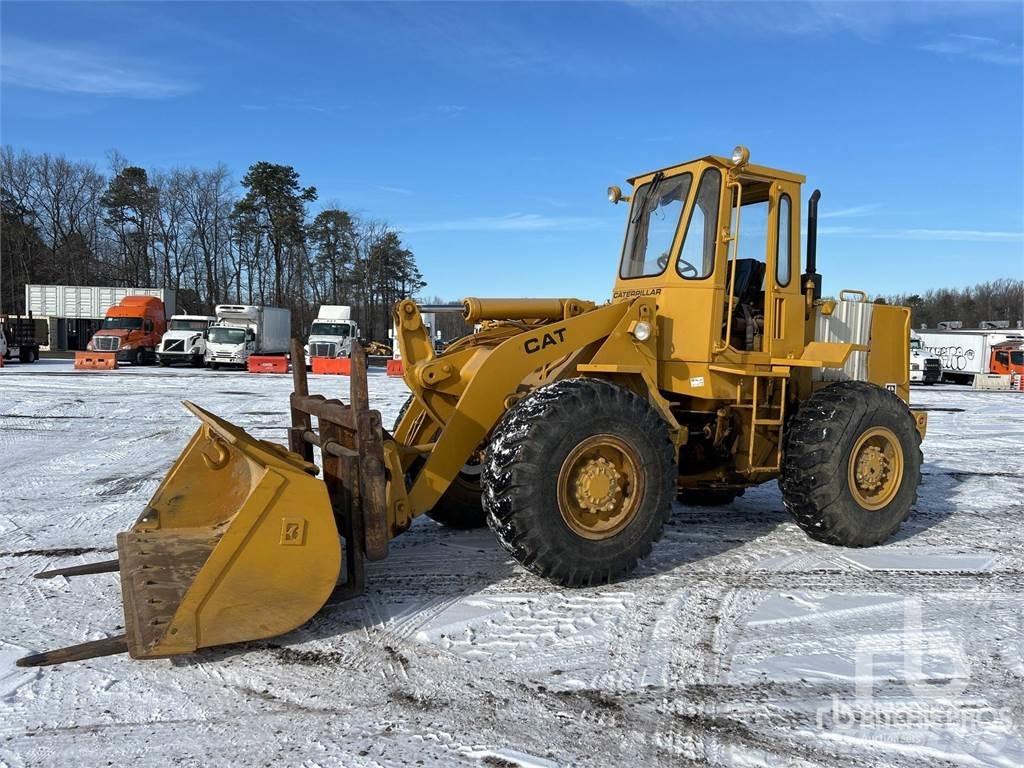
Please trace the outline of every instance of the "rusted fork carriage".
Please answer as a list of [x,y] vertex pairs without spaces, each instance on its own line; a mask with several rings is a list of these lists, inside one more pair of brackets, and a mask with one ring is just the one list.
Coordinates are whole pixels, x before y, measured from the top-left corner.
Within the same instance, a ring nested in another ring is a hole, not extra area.
[[[365,589],[364,560],[387,556],[386,487],[380,413],[369,409],[365,352],[353,344],[350,403],[309,394],[305,367],[295,365],[288,450],[257,438],[189,402],[184,405],[203,422],[131,530],[117,535],[118,559],[44,571],[37,578],[120,572],[126,628],[124,634],[25,657],[17,662],[19,666],[42,666],[125,652],[136,658],[154,658],[193,652],[198,648],[265,638],[287,632],[306,622],[328,601],[355,597]],[[316,478],[320,470],[312,463],[315,445],[322,450],[323,482]],[[302,360],[300,344],[293,340],[293,360]]]

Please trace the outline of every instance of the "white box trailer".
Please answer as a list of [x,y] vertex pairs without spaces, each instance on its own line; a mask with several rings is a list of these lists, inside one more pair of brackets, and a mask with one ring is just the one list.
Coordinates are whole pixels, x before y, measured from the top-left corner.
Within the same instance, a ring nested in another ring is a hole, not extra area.
[[215,369],[223,365],[246,366],[250,355],[282,355],[288,352],[291,328],[289,309],[251,305],[219,305],[214,309],[218,322],[209,329],[205,361],[208,366]]
[[941,359],[943,380],[971,383],[976,375],[991,373],[994,348],[1003,347],[1019,349],[1024,343],[1024,334],[1017,332],[982,330],[920,330],[916,332],[925,348]]

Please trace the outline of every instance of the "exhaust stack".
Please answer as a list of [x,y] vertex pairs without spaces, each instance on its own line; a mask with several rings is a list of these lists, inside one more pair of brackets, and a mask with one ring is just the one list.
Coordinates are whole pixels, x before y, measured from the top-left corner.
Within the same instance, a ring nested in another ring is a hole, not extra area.
[[802,284],[806,287],[809,280],[813,285],[813,299],[817,300],[821,298],[822,290],[822,280],[816,269],[816,259],[818,204],[821,194],[820,189],[815,189],[811,195],[808,202],[806,264],[806,271],[802,276]]

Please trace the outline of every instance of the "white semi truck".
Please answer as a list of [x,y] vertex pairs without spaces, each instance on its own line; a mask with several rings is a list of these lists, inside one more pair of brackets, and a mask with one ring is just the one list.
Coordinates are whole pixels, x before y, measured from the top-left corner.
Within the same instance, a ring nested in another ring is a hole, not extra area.
[[1006,375],[1011,374],[1024,375],[1024,331],[976,329],[932,330],[917,331],[925,350],[941,358],[942,380],[971,384],[976,375],[989,373]]
[[196,367],[203,367],[205,360],[208,330],[218,319],[213,316],[191,315],[173,315],[168,322],[167,328],[156,351],[159,364],[166,367],[176,362],[187,362]]
[[205,357],[206,365],[215,370],[222,366],[246,366],[251,355],[284,355],[288,351],[290,335],[290,311],[282,308],[250,305],[218,305],[215,309],[217,322],[209,328]]
[[322,305],[319,309],[317,317],[312,323],[305,350],[306,366],[310,365],[312,357],[323,357],[334,358],[351,356],[352,342],[359,339],[359,328],[357,323],[351,319],[351,307],[340,305]]
[[929,385],[939,382],[942,376],[942,363],[940,358],[927,350],[920,337],[915,331],[911,330],[910,337],[910,382]]

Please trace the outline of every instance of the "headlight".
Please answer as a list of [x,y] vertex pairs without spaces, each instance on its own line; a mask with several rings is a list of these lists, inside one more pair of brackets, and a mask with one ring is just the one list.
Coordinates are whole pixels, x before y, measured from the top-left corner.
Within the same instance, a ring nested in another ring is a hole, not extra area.
[[745,165],[749,160],[749,150],[745,147],[741,145],[737,145],[733,150],[731,158],[733,164],[737,166]]
[[94,347],[93,348],[93,343],[90,339],[86,346],[86,350],[89,351],[93,351]]
[[637,340],[643,342],[650,338],[652,330],[651,325],[645,321],[639,321],[632,327],[632,333]]
[[126,344],[121,347],[122,350],[128,351],[133,349],[133,345],[131,344]]
[[910,367],[911,371],[916,371],[920,370],[920,365],[917,363],[912,363]]

